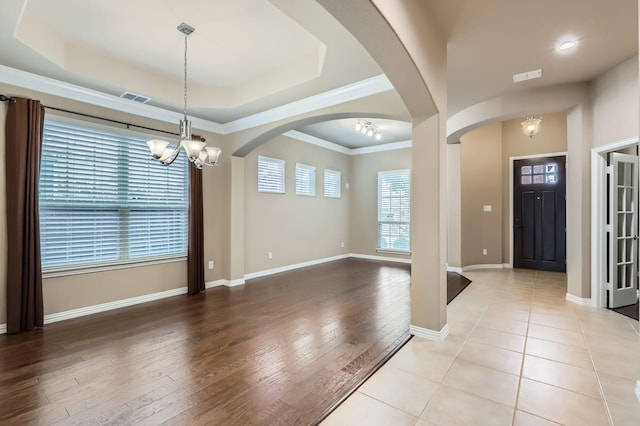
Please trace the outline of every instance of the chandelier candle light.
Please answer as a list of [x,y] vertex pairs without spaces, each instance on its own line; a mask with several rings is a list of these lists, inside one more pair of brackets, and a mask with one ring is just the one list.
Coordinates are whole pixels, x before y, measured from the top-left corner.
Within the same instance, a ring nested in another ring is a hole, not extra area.
[[529,116],[521,123],[524,134],[529,137],[532,138],[538,133],[542,119],[543,118],[536,118],[533,116]]
[[170,142],[162,140],[149,140],[147,144],[154,158],[164,165],[167,166],[173,163],[180,153],[180,147],[184,148],[189,160],[196,168],[201,169],[204,165],[209,166],[216,166],[218,162],[221,151],[218,147],[206,147],[206,143],[199,140],[193,140],[191,132],[191,123],[187,117],[187,37],[196,30],[183,22],[177,28],[180,32],[184,34],[184,103],[183,118],[180,122],[180,139],[176,149],[169,147]]

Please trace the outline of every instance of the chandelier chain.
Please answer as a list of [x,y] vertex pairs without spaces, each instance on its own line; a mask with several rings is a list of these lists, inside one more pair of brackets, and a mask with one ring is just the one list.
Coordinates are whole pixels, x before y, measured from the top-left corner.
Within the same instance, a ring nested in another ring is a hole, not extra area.
[[186,121],[187,117],[187,63],[187,42],[188,34],[185,34],[184,39],[185,48],[184,49],[184,118]]

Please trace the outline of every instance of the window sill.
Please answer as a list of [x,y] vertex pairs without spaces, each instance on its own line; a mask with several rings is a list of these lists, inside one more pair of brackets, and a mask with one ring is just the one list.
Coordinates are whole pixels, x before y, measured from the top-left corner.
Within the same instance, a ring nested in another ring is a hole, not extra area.
[[156,258],[137,261],[131,261],[114,263],[94,264],[82,266],[49,268],[42,271],[42,278],[44,279],[75,275],[110,271],[114,270],[125,269],[169,263],[179,262],[188,260],[186,256],[180,256],[178,257]]
[[388,249],[376,248],[376,252],[381,253],[393,254],[411,256],[411,251]]

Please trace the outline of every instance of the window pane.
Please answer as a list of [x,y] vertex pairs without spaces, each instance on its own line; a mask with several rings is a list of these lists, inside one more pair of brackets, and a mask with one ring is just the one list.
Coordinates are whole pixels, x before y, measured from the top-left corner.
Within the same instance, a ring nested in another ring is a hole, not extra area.
[[296,165],[296,195],[315,196],[316,194],[316,169],[314,166],[298,163]]
[[341,172],[336,170],[324,169],[324,196],[332,198],[341,198]]
[[115,261],[119,260],[120,219],[117,210],[92,210],[56,208],[49,209],[41,207],[40,212],[41,245],[42,263],[43,268],[49,267],[75,265]]
[[[186,255],[188,198],[188,163],[183,155],[170,166],[164,166],[152,159],[145,142],[152,136],[136,135],[125,131],[52,120],[45,120],[40,183],[40,220],[43,268],[66,266],[77,266],[108,262],[124,262],[128,260],[175,255]],[[160,221],[153,222],[152,218],[164,218]]]
[[386,171],[378,173],[378,248],[405,251],[410,251],[410,170],[398,170],[396,171]]
[[258,191],[261,192],[276,193],[285,194],[285,161],[278,159],[260,156],[258,158]]

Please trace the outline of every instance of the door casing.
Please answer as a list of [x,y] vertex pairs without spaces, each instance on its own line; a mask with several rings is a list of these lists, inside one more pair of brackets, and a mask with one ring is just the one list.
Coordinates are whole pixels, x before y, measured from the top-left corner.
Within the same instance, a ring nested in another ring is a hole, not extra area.
[[606,159],[607,153],[638,145],[638,136],[591,149],[591,291],[590,306],[605,308],[607,304],[606,286],[607,252],[606,222],[608,206],[606,200],[606,171],[607,163]]
[[509,157],[509,262],[508,267],[513,269],[514,259],[514,228],[513,230],[514,217],[514,160],[542,158],[544,157],[567,156],[567,152],[554,152],[552,153],[542,153],[533,155],[517,156]]

